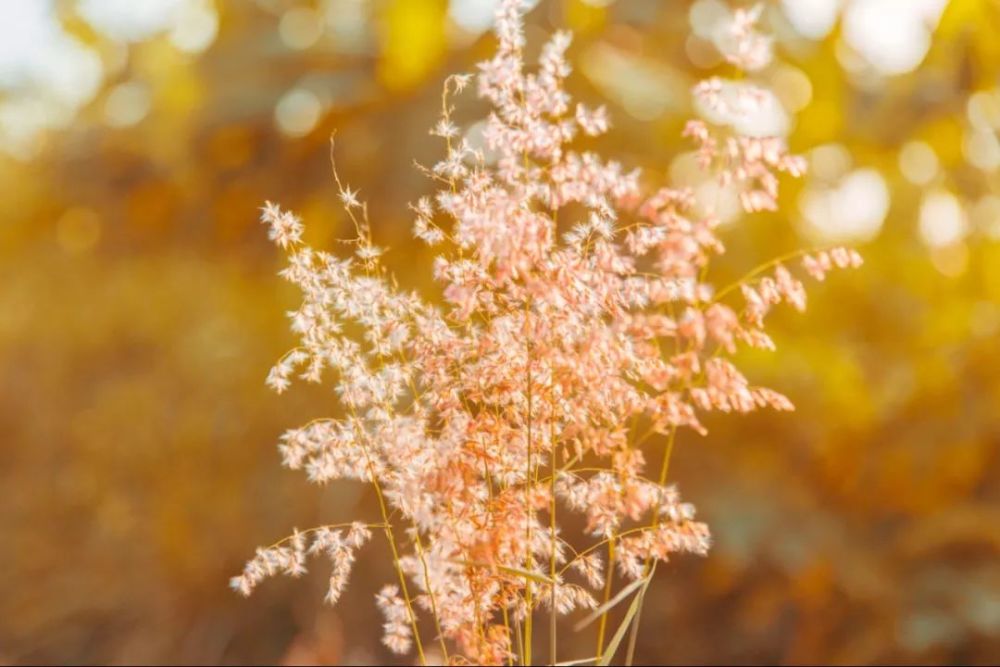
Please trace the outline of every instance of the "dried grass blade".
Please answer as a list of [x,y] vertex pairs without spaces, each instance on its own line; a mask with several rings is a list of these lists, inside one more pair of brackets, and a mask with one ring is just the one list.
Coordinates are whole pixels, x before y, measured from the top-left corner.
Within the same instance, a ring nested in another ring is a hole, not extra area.
[[583,619],[574,626],[574,631],[580,631],[592,623],[623,600],[630,594],[646,582],[646,578],[642,578],[634,581],[625,587],[616,595],[610,600],[593,611],[587,617]]
[[643,598],[643,595],[651,580],[651,575],[645,578],[640,580],[643,584],[634,597],[619,627],[610,641],[603,656],[597,664],[601,667],[605,667],[610,664],[617,650],[630,626],[632,621],[639,609]]

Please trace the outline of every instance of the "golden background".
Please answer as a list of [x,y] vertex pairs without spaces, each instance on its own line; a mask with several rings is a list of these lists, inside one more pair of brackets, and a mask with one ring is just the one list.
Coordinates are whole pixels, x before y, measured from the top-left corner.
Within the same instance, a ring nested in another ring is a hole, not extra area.
[[[441,153],[432,136],[444,75],[470,69],[493,48],[469,19],[484,2],[432,0],[177,0],[160,24],[136,29],[101,23],[96,1],[40,1],[59,30],[87,53],[52,92],[39,77],[0,77],[0,663],[159,663],[372,662],[391,659],[378,644],[380,622],[371,597],[391,572],[376,544],[365,549],[339,607],[323,608],[323,565],[303,580],[271,580],[249,601],[232,594],[226,583],[256,548],[301,527],[364,516],[372,498],[352,483],[319,488],[280,466],[275,444],[282,431],[333,409],[330,388],[299,386],[278,398],[262,384],[269,366],[292,342],[283,313],[296,304],[296,293],[276,276],[279,258],[256,219],[265,198],[301,213],[310,243],[323,244],[350,233],[331,178],[328,137],[336,129],[339,173],[369,201],[376,239],[403,284],[430,289],[428,252],[411,239],[406,204],[430,188],[411,162],[432,163]],[[836,237],[857,245],[867,264],[812,288],[807,314],[779,313],[772,322],[778,352],[742,356],[750,378],[789,395],[798,412],[711,419],[709,436],[682,439],[671,475],[713,528],[716,543],[708,559],[677,558],[647,594],[639,651],[641,661],[679,663],[989,663],[1000,656],[1000,18],[997,0],[953,0],[910,26],[910,40],[931,39],[925,54],[875,15],[848,18],[855,4],[886,0],[810,1],[843,12],[827,32],[795,23],[793,1],[770,3],[766,24],[776,35],[780,62],[763,74],[795,117],[788,139],[814,166],[803,183],[786,183],[780,216],[751,216],[725,229],[728,252],[716,270],[734,276],[783,252]],[[607,103],[614,123],[601,148],[651,179],[687,177],[683,128],[692,83],[719,70],[718,56],[697,30],[718,4],[711,0],[551,0],[530,14],[530,47],[557,26],[575,30],[571,90],[588,104]],[[483,108],[468,94],[458,120],[472,122]],[[867,52],[859,23],[884,41]],[[6,8],[7,34],[24,18]],[[106,2],[119,17],[129,3]]]

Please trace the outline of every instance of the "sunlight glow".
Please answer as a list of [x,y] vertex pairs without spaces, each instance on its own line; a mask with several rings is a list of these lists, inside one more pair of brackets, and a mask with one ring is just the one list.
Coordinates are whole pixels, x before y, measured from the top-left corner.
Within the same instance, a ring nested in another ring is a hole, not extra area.
[[875,238],[880,231],[889,209],[890,200],[888,188],[882,175],[876,169],[864,168],[851,172],[834,187],[814,187],[804,190],[799,199],[799,207],[814,236],[824,241],[834,242],[865,241]]

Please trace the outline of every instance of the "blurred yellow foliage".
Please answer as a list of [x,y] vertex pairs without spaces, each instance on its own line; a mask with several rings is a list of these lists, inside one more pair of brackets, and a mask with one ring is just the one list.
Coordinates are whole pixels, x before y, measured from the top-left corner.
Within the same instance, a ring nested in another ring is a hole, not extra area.
[[[441,155],[427,134],[439,107],[444,74],[470,68],[489,48],[488,39],[455,26],[455,3],[442,0],[218,0],[218,34],[204,51],[182,53],[164,32],[127,44],[100,33],[59,2],[67,25],[102,54],[108,80],[66,127],[42,133],[31,156],[0,157],[0,278],[0,483],[5,492],[0,521],[0,663],[381,662],[372,596],[390,567],[367,551],[339,608],[321,611],[322,570],[302,581],[271,581],[250,604],[230,594],[225,583],[257,545],[282,537],[286,528],[353,518],[366,503],[361,487],[316,488],[279,466],[274,444],[283,429],[333,409],[325,390],[300,389],[276,398],[262,386],[269,365],[292,343],[282,313],[296,303],[256,218],[263,200],[280,200],[307,219],[313,245],[330,245],[347,231],[330,178],[329,133],[338,130],[338,168],[370,203],[375,235],[404,284],[429,289],[428,252],[410,239],[407,205],[427,189],[409,160],[431,163]],[[802,185],[787,184],[788,201],[780,216],[757,216],[726,227],[720,283],[819,235],[806,195],[836,190],[857,170],[873,169],[889,200],[861,248],[867,265],[813,289],[807,315],[777,314],[773,327],[779,355],[748,354],[740,362],[752,379],[790,395],[798,411],[737,421],[712,418],[709,438],[680,440],[670,472],[713,528],[717,545],[705,561],[677,559],[650,588],[643,617],[658,626],[639,635],[641,663],[992,663],[1000,653],[1000,251],[999,167],[973,165],[968,143],[984,144],[1000,130],[969,114],[970,94],[998,90],[1000,5],[996,0],[950,0],[919,68],[895,76],[877,76],[851,48],[840,24],[813,40],[795,32],[779,2],[767,4],[780,61],[809,78],[809,103],[792,117],[789,142],[812,159],[813,172]],[[692,16],[714,2],[548,0],[529,19],[544,28],[578,27],[571,86],[582,101],[610,106],[614,128],[602,145],[652,181],[686,173],[689,145],[679,139],[691,83],[709,73],[727,74],[707,32],[693,40]],[[953,194],[965,217],[946,221],[947,243],[934,247],[921,232],[921,204],[930,191]],[[107,103],[116,86],[132,82],[149,91],[148,109],[132,124],[107,124]],[[304,91],[317,110],[315,123],[298,135],[285,135],[276,121],[276,106],[293,90]],[[304,6],[324,21],[316,41],[301,49],[281,38],[282,16]],[[900,170],[900,150],[917,139],[933,154],[917,182]],[[849,190],[847,199],[827,199],[835,223],[867,203]],[[792,69],[784,71],[791,101],[806,94]],[[29,95],[14,88],[0,94],[0,109]]]
[[407,89],[421,83],[441,61],[445,50],[444,32],[446,3],[442,0],[389,0],[381,11],[381,39],[382,53],[379,70],[380,80],[389,90]]

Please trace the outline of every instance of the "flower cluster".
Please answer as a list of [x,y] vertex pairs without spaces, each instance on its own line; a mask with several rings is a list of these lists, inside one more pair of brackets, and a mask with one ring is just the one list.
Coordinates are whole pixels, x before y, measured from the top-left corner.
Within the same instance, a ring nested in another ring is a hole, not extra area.
[[348,532],[325,526],[302,532],[296,530],[293,535],[270,547],[258,549],[254,558],[247,562],[242,574],[231,579],[230,586],[244,596],[249,596],[263,579],[281,573],[295,577],[300,576],[306,572],[306,560],[309,555],[326,555],[331,562],[333,569],[326,600],[332,604],[338,600],[347,583],[356,550],[365,544],[372,536],[368,526],[355,522],[346,527]]
[[[787,397],[751,383],[728,358],[742,345],[771,349],[763,318],[780,301],[804,308],[804,287],[784,261],[771,263],[734,285],[718,288],[708,280],[711,259],[724,251],[713,216],[698,215],[692,192],[667,187],[645,194],[637,173],[597,154],[572,148],[574,140],[608,131],[608,111],[574,104],[564,89],[570,35],[558,32],[543,49],[537,69],[523,63],[523,14],[518,0],[503,0],[496,19],[497,51],[478,73],[478,94],[491,104],[482,148],[474,148],[451,119],[450,97],[468,87],[469,76],[452,77],[446,82],[442,118],[432,132],[445,142],[446,157],[426,171],[439,190],[413,204],[415,237],[442,248],[432,270],[442,287],[443,307],[399,289],[381,264],[364,203],[336,177],[345,211],[355,225],[354,255],[343,257],[302,245],[300,220],[268,203],[262,217],[273,240],[290,255],[282,276],[300,287],[304,301],[289,317],[301,344],[282,358],[267,378],[279,393],[296,377],[316,383],[330,377],[345,414],[287,431],[279,445],[285,464],[319,483],[351,478],[373,485],[398,580],[376,596],[385,621],[384,644],[400,654],[415,648],[424,660],[419,618],[427,618],[444,658],[491,665],[514,659],[531,664],[533,616],[548,609],[554,662],[556,616],[600,606],[602,637],[616,572],[637,583],[647,581],[655,563],[678,553],[707,554],[710,532],[665,478],[677,430],[705,431],[698,416],[706,411],[748,412],[762,408],[792,409]],[[778,138],[740,135],[732,124],[692,121],[686,133],[697,141],[703,166],[736,191],[747,212],[777,208],[778,172],[800,175],[805,165]],[[287,543],[261,550],[232,585],[245,594],[269,573],[301,573],[307,552],[326,553],[334,564],[328,600],[336,602],[366,531],[355,525],[345,534],[327,529],[292,536]],[[770,42],[753,29],[758,12],[737,12],[724,42],[727,59],[748,71],[762,68],[771,56]],[[720,81],[709,81],[695,90],[705,106],[736,115],[760,98],[750,87],[729,100]],[[842,249],[805,256],[804,269],[820,279],[829,268],[858,265],[857,254]],[[574,545],[556,519],[567,511],[581,514],[590,543]],[[658,475],[647,477],[643,444],[663,446]]]

